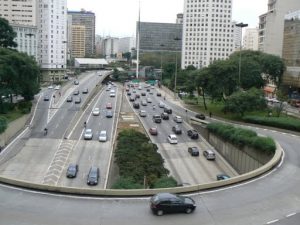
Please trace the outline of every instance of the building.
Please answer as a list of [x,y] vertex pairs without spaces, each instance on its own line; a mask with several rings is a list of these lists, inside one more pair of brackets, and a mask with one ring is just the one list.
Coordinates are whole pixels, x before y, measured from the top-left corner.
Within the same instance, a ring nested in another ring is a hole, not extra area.
[[243,40],[243,48],[245,49],[257,51],[258,49],[258,28],[247,28],[245,32],[245,34]]
[[74,59],[75,63],[75,68],[83,68],[88,69],[86,68],[93,69],[103,69],[104,67],[104,66],[108,65],[108,63],[105,59],[87,58],[76,58]]
[[206,67],[207,66],[216,60],[225,59],[234,51],[234,26],[232,22],[232,0],[221,1],[211,0],[207,0],[204,2],[197,0],[185,0],[184,3],[183,36],[181,64],[182,69],[186,68],[187,66],[192,65],[198,68]]
[[38,51],[39,63],[41,67],[42,73],[42,80],[48,82],[57,81],[61,80],[64,76],[66,72],[67,36],[67,0],[52,0],[51,2],[47,0],[39,0],[38,7],[39,7],[38,14]]
[[72,40],[71,57],[74,58],[81,58],[85,57],[85,36],[86,31],[85,30],[85,26],[77,25],[73,25],[71,26],[72,36]]
[[183,15],[184,14],[180,13],[178,15],[177,13],[176,24],[183,24]]
[[132,50],[130,49],[135,48],[135,38],[133,37],[123,37],[125,38],[120,38],[119,41],[119,49],[118,49],[120,53],[132,52],[130,51]]
[[93,56],[95,53],[95,16],[94,12],[86,11],[82,9],[81,11],[68,11],[69,19],[69,21],[68,26],[72,25],[76,25],[85,26],[85,52],[86,56]]
[[267,53],[276,55],[281,57],[282,55],[283,40],[284,22],[284,17],[288,12],[293,11],[300,8],[300,1],[296,0],[268,0],[268,12],[260,16],[259,21],[259,50]]
[[294,89],[296,88],[299,89],[300,87],[300,7],[299,10],[290,13],[285,16],[284,28],[283,45],[283,49],[282,56],[285,62],[287,69],[283,77],[283,84],[287,85]]
[[99,56],[103,56],[104,54],[104,40],[102,36],[98,35],[96,35],[95,40],[95,47],[96,55]]
[[4,18],[8,20],[10,24],[20,25],[33,26],[37,26],[37,0],[24,0],[20,1],[12,0],[0,0],[0,17]]
[[114,58],[114,57],[119,51],[119,38],[111,37],[106,37],[104,40],[104,52],[106,57],[109,58]]
[[140,26],[138,21],[137,23],[137,32],[139,26],[140,28],[140,51],[170,51],[179,52],[181,51],[182,29],[182,24],[168,23],[158,23],[144,22],[140,22]]
[[234,51],[239,51],[241,49],[242,45],[242,28],[235,25],[238,23],[234,21],[232,24],[233,28],[234,36]]

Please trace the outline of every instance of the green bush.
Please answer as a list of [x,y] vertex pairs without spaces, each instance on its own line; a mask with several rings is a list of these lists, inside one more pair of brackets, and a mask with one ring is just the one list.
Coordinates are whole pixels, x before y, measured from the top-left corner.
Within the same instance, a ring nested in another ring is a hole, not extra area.
[[6,114],[10,111],[14,109],[14,104],[12,103],[6,102],[2,102],[0,105],[0,113],[2,114]]
[[32,105],[32,102],[30,101],[24,101],[22,102],[21,102],[17,104],[17,108],[22,112],[20,113],[26,114],[30,113]]
[[113,184],[112,189],[142,189],[143,187],[143,185],[135,183],[133,179],[129,177],[125,178],[123,177],[121,177]]
[[276,149],[276,145],[272,138],[265,137],[261,137],[257,136],[257,133],[253,131],[248,129],[238,128],[231,125],[224,124],[220,123],[210,123],[207,127],[209,131],[220,137],[225,141],[227,141],[241,148],[241,147],[248,146],[267,153],[274,153]]
[[252,123],[269,126],[285,129],[296,131],[300,131],[300,120],[286,117],[268,117],[250,116],[246,116],[242,119],[246,122]]
[[0,134],[4,132],[6,129],[8,125],[7,119],[5,117],[1,116],[0,117]]
[[153,187],[156,188],[166,188],[177,187],[177,182],[173,177],[169,177],[165,176],[166,177],[163,177],[159,179],[154,183]]

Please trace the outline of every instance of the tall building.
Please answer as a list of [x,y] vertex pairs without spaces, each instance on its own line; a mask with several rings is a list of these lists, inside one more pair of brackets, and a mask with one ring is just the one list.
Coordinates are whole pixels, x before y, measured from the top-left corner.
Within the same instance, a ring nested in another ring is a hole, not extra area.
[[232,0],[205,0],[207,1],[199,0],[185,0],[184,5],[183,41],[182,46],[182,55],[181,59],[182,61],[181,66],[183,69],[190,65],[200,68],[207,66],[216,60],[225,59],[233,52],[234,46],[233,39],[234,41],[234,29],[232,21]]
[[71,27],[72,35],[72,44],[71,57],[74,58],[84,58],[86,54],[85,53],[85,26],[76,25],[72,25]]
[[[160,23],[144,22],[140,22],[140,51],[174,51],[181,52],[182,34],[182,24],[168,23]],[[137,25],[138,28],[138,22]]]
[[97,56],[101,55],[101,56],[105,55],[104,50],[104,38],[101,36],[100,35],[96,35],[95,40],[95,47],[96,55],[99,55]]
[[41,67],[43,77],[43,81],[52,81],[61,80],[65,74],[66,70],[67,30],[67,0],[39,0],[38,7],[39,7],[38,14],[38,33],[39,37],[38,47],[39,63]]
[[245,34],[243,40],[243,47],[244,49],[253,50],[258,50],[258,28],[247,28],[245,32]]
[[232,25],[233,24],[234,40],[234,49],[235,51],[239,51],[242,46],[242,28],[237,26],[236,27],[237,22],[233,21]]
[[94,12],[86,11],[82,9],[81,11],[68,11],[69,19],[70,17],[71,22],[68,23],[68,26],[72,25],[76,25],[85,26],[85,50],[86,56],[93,56],[95,53],[95,16]]
[[183,24],[183,15],[184,14],[180,13],[178,15],[177,13],[176,24]]
[[259,21],[259,50],[267,53],[282,56],[283,39],[284,23],[284,17],[288,12],[293,11],[300,8],[300,0],[268,0],[268,12],[260,16]]
[[106,37],[104,40],[104,50],[105,56],[109,58],[109,57],[113,57],[112,56],[117,54],[119,51],[119,38],[111,37]]
[[283,45],[283,49],[282,56],[285,62],[287,68],[285,73],[283,77],[283,82],[284,84],[294,88],[300,88],[300,7],[299,10],[290,13],[285,16],[284,28]]
[[122,53],[131,52],[131,49],[134,48],[135,48],[135,38],[133,37],[123,37],[125,38],[120,38],[119,41],[119,50],[118,48],[119,53]]

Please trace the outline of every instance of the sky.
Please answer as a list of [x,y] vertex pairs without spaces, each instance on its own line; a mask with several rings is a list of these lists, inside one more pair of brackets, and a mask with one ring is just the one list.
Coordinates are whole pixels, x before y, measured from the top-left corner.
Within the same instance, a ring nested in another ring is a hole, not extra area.
[[[136,24],[138,18],[139,0],[68,0],[68,10],[74,10],[78,11],[82,9],[96,13],[96,33],[103,36],[124,37],[135,36]],[[141,22],[151,22],[174,23],[176,22],[176,15],[179,13],[183,13],[184,5],[184,0],[140,0],[141,16]],[[249,27],[253,28],[258,26],[258,16],[268,11],[267,10],[267,4],[268,0],[233,0],[233,12],[232,19],[238,22],[248,23]]]

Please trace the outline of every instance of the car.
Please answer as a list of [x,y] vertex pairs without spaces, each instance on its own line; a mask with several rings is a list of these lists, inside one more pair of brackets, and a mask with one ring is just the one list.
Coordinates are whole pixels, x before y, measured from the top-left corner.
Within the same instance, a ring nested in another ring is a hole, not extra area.
[[55,88],[51,85],[47,87],[49,88],[47,89],[51,89]]
[[111,90],[111,86],[109,85],[106,89],[106,91],[110,91]]
[[193,212],[196,208],[196,206],[195,201],[191,198],[169,193],[158,193],[150,198],[150,208],[155,215],[160,216],[161,216],[166,213],[177,213],[181,212],[189,214]]
[[98,183],[98,182],[100,175],[99,175],[100,173],[99,168],[94,166],[92,166],[89,171],[87,179],[87,184],[90,185],[97,185]]
[[174,134],[170,134],[170,136],[169,134],[167,138],[170,144],[177,144],[178,143],[177,136]]
[[47,95],[44,96],[44,101],[49,101],[50,99],[51,98]]
[[73,93],[73,95],[79,95],[79,90],[75,90]]
[[92,112],[93,115],[95,116],[99,116],[100,114],[100,109],[98,108],[94,108]]
[[165,105],[161,100],[159,103],[159,107],[162,108],[166,107],[165,106]]
[[80,97],[76,97],[74,101],[76,105],[77,104],[80,104],[81,102],[81,98]]
[[142,100],[141,103],[142,106],[147,106],[147,101],[146,100]]
[[74,80],[74,84],[77,85],[79,85],[79,81],[78,80]]
[[141,96],[146,96],[146,94],[147,93],[143,92],[142,91]]
[[82,90],[82,94],[87,94],[88,92],[88,88],[85,88]]
[[107,131],[105,130],[101,130],[99,136],[99,141],[102,142],[106,142],[107,140]]
[[188,147],[188,152],[189,152],[191,156],[199,156],[199,149],[196,147]]
[[172,127],[172,131],[176,134],[182,134],[182,129],[177,125],[176,125]]
[[68,96],[66,101],[68,102],[72,102],[73,101],[73,97],[72,96]]
[[75,178],[77,174],[78,170],[78,165],[76,164],[70,164],[67,169],[66,176],[68,178]]
[[135,109],[139,109],[140,107],[139,103],[135,102],[134,101],[133,106]]
[[226,174],[219,174],[217,175],[216,176],[216,177],[218,181],[221,180],[226,180],[230,178],[231,177]]
[[208,160],[215,160],[215,153],[211,150],[204,150],[203,152],[203,156]]
[[150,92],[150,89],[148,88],[145,90],[148,92]]
[[148,93],[151,95],[153,95],[153,92]]
[[153,115],[153,122],[157,123],[161,123],[161,116],[159,115]]
[[147,98],[147,103],[152,103],[152,99],[151,98]]
[[164,120],[169,120],[169,114],[164,112],[162,113],[161,114],[161,118]]
[[172,110],[169,106],[165,106],[164,108],[164,112],[169,113],[167,114],[172,114]]
[[106,113],[106,117],[108,118],[112,118],[113,116],[113,112],[111,110],[107,110]]
[[135,94],[135,99],[140,98],[140,95],[139,94]]
[[161,93],[159,92],[158,91],[156,95],[159,97],[161,96]]
[[56,90],[60,90],[61,86],[60,85],[56,85],[54,89]]
[[131,96],[131,92],[127,92],[127,96]]
[[135,98],[131,96],[129,99],[129,101],[133,102],[134,100],[135,102]]
[[111,103],[107,103],[106,105],[106,109],[112,109],[112,104]]
[[203,114],[197,114],[196,113],[195,118],[203,120],[205,120],[205,115]]
[[199,137],[199,135],[196,130],[189,130],[188,129],[187,134],[191,139],[198,139]]
[[141,110],[140,109],[139,114],[141,117],[146,117],[147,115],[147,114],[145,110]]
[[149,129],[149,133],[152,135],[158,135],[158,132],[156,127],[152,127]]
[[136,90],[133,90],[133,93],[136,93]]
[[85,129],[84,134],[84,140],[91,140],[93,136],[93,134],[92,129]]
[[176,123],[182,123],[183,121],[182,117],[178,116],[174,116],[173,119]]
[[127,92],[129,92],[130,89],[128,87],[124,90]]
[[111,92],[110,95],[110,97],[115,97],[116,96],[115,92]]

